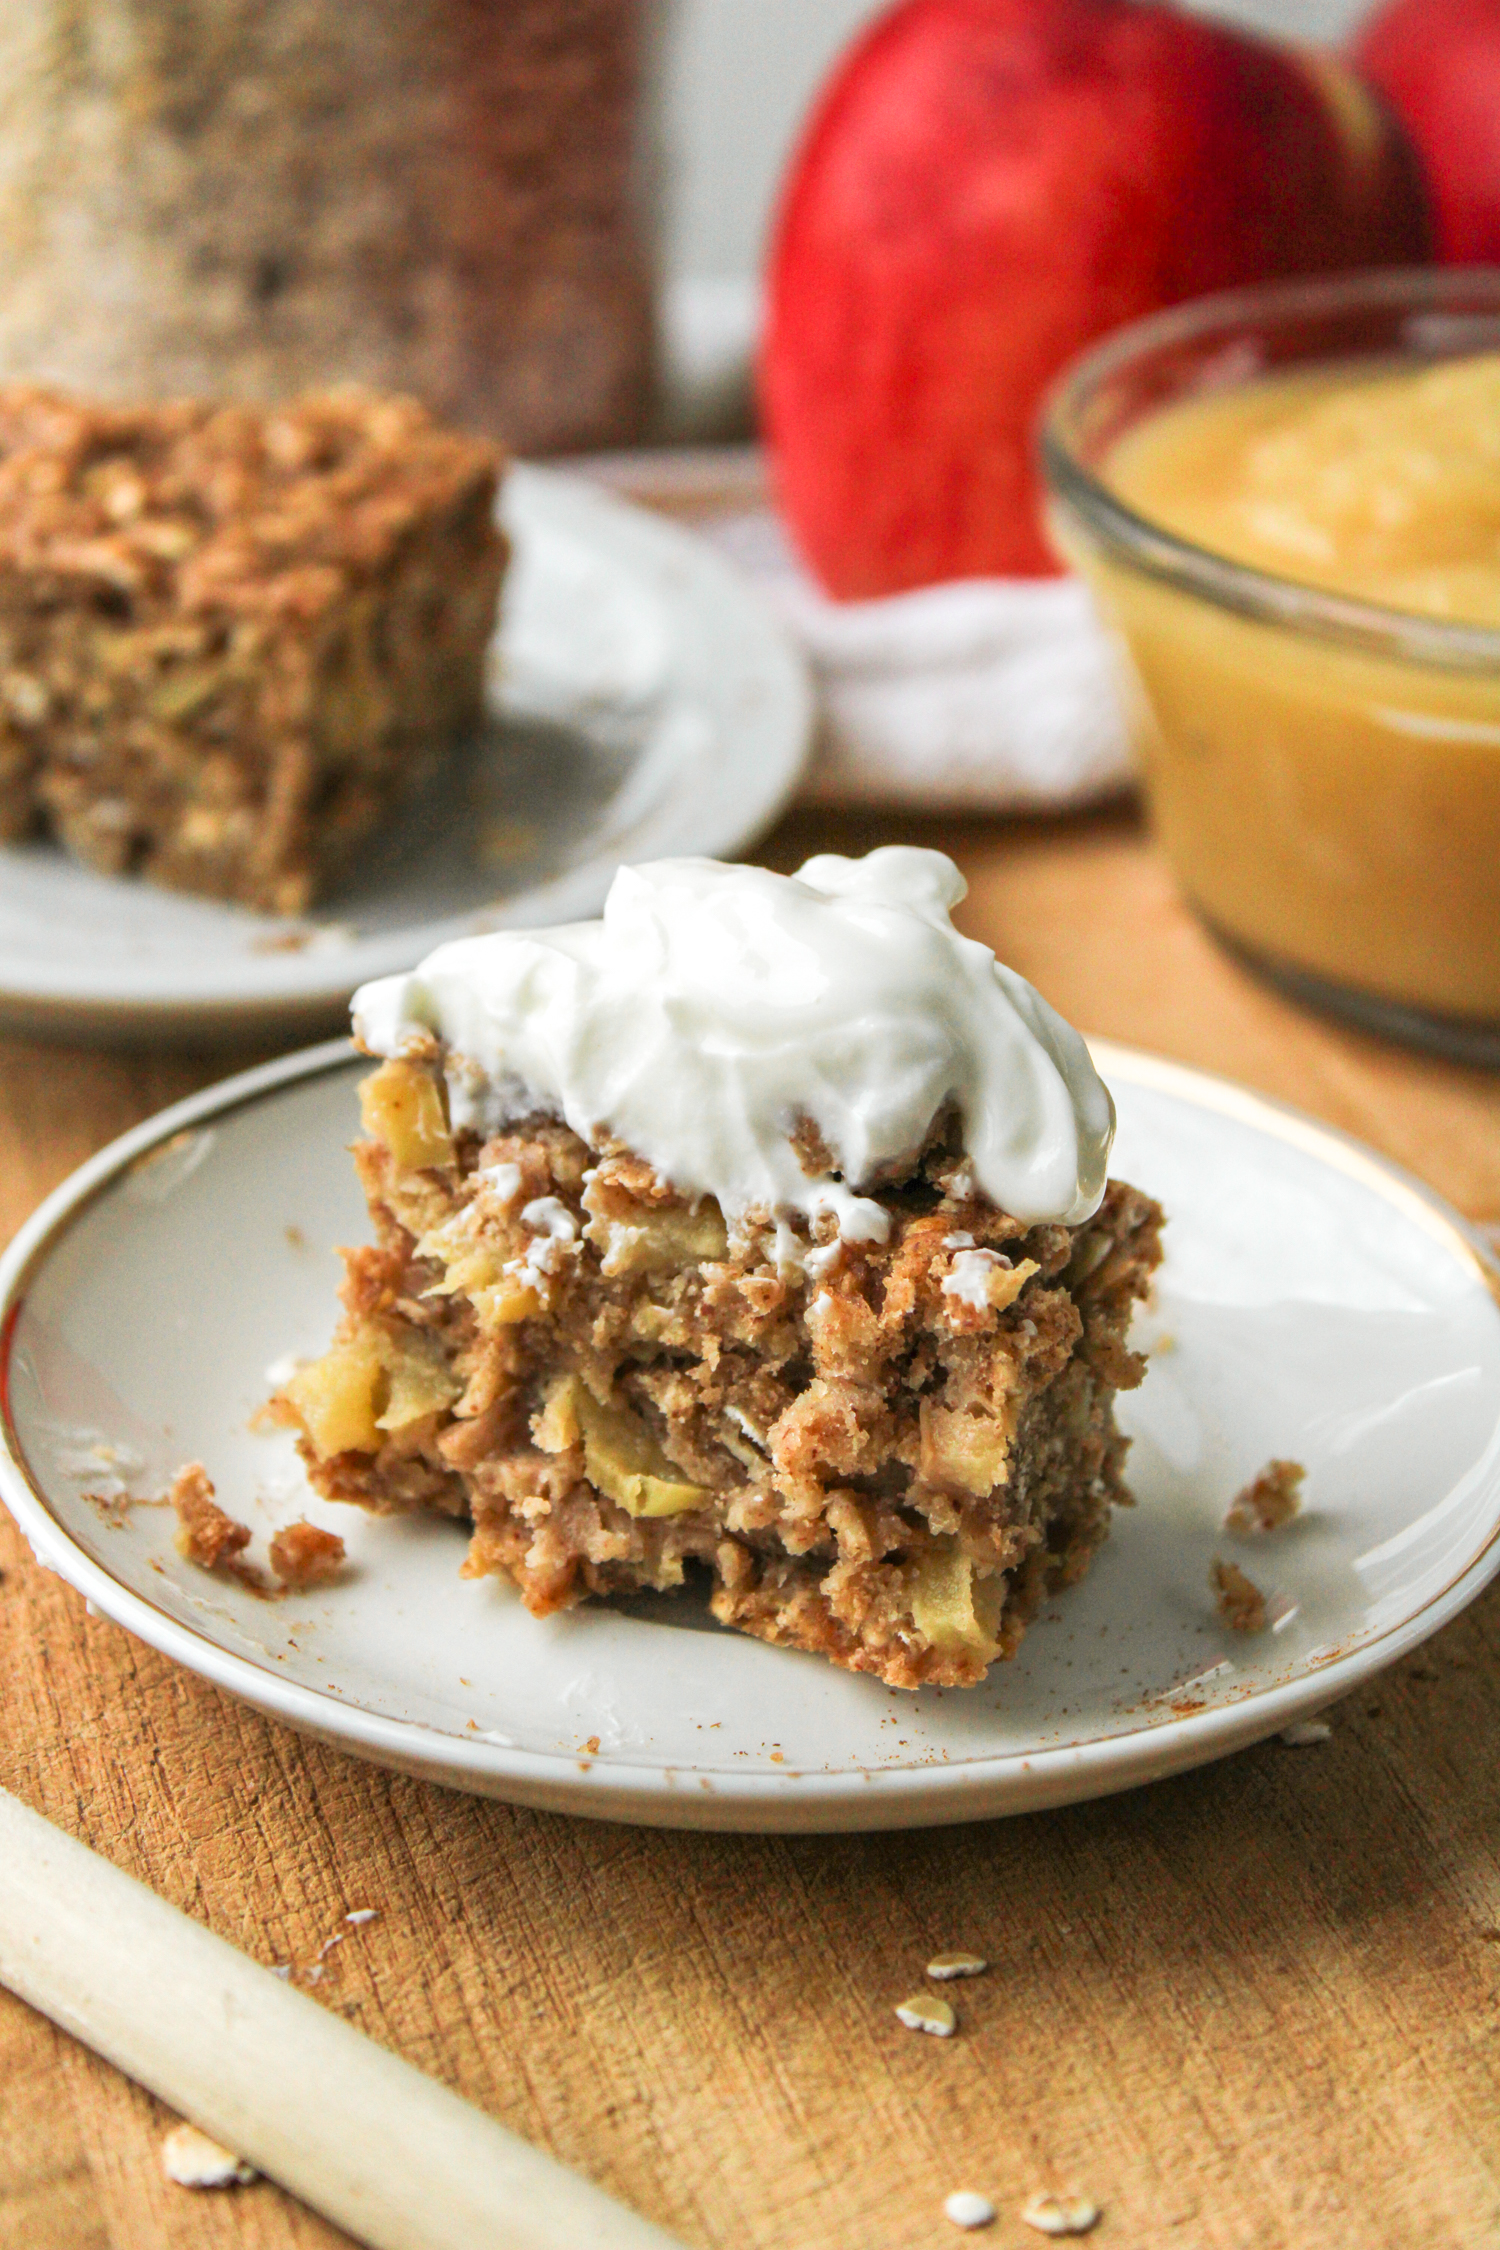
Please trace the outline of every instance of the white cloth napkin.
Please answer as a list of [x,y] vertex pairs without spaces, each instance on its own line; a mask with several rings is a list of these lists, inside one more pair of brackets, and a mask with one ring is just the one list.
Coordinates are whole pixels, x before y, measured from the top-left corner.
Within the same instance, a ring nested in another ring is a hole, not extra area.
[[1110,646],[1084,586],[1075,578],[958,581],[876,600],[840,604],[827,599],[801,567],[771,511],[757,510],[708,520],[698,527],[737,563],[787,623],[810,662],[821,705],[820,737],[805,793],[822,802],[883,803],[990,811],[1070,807],[1111,793],[1130,780],[1133,771]]

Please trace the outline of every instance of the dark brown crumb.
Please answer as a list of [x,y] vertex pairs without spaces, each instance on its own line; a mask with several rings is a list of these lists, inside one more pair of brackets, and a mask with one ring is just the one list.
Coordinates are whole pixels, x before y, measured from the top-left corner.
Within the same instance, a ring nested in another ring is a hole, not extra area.
[[1210,1573],[1210,1582],[1219,1616],[1225,1624],[1239,1632],[1256,1632],[1264,1630],[1268,1624],[1267,1599],[1249,1577],[1234,1563],[1215,1560]]
[[1301,1463],[1284,1459],[1271,1459],[1236,1497],[1228,1509],[1224,1521],[1226,1530],[1239,1535],[1266,1533],[1276,1529],[1293,1518],[1301,1508],[1301,1489],[1307,1472]]
[[187,1462],[175,1475],[168,1497],[179,1522],[174,1544],[183,1558],[208,1571],[216,1570],[240,1555],[252,1537],[250,1529],[229,1516],[216,1502],[215,1488],[201,1462]]
[[215,1488],[201,1462],[189,1462],[177,1471],[167,1497],[179,1520],[174,1544],[185,1560],[206,1571],[229,1577],[260,1600],[279,1600],[285,1589],[273,1585],[257,1567],[243,1559],[243,1551],[253,1537],[249,1528],[228,1515],[216,1502]]
[[340,1536],[303,1520],[276,1531],[271,1540],[269,1550],[271,1567],[278,1579],[288,1586],[299,1588],[326,1580],[340,1569],[345,1559],[345,1543]]

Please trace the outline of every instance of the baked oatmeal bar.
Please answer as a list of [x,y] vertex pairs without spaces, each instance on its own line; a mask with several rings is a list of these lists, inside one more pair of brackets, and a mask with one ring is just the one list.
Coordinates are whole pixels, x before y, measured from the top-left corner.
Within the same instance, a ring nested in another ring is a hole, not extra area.
[[[721,1622],[904,1687],[971,1684],[1014,1649],[1044,1596],[1081,1576],[1126,1493],[1112,1399],[1144,1374],[1126,1331],[1159,1256],[1160,1210],[1133,1187],[1102,1183],[1108,1097],[1080,1088],[1077,1172],[1064,1217],[1013,1216],[976,1179],[975,1143],[995,1151],[990,1118],[954,1096],[935,1102],[905,1152],[844,1183],[826,1135],[839,1105],[838,1056],[830,1049],[799,1113],[769,1102],[808,1209],[751,1203],[682,1183],[603,1124],[589,1132],[476,1051],[499,1000],[477,997],[461,1045],[403,1014],[441,992],[441,952],[397,996],[364,1009],[365,1038],[394,1048],[361,1086],[364,1135],[354,1153],[377,1239],[346,1253],[345,1314],[331,1351],[299,1373],[279,1399],[319,1493],[379,1511],[434,1510],[472,1523],[465,1575],[509,1577],[538,1616],[582,1599],[706,1579]],[[643,1079],[671,1140],[675,1104],[695,1095],[617,993],[601,992],[622,1116],[633,1108],[617,1069],[640,1037]],[[688,862],[622,873],[616,887],[686,869],[739,900],[723,926],[744,934],[744,903],[788,879]],[[934,853],[808,863],[806,882],[876,888],[875,861],[936,861]],[[538,933],[520,962],[518,990],[531,994],[577,932]],[[567,971],[538,1018],[538,1036],[577,1053]],[[880,1093],[916,1068],[885,1027],[870,1079]],[[1055,1164],[1064,1104],[1051,1084],[1036,1161]],[[1071,1071],[1092,1073],[1082,1043],[1046,1011]],[[1013,1155],[1034,1098],[1014,1074]],[[692,933],[710,982],[726,973],[703,929]],[[924,870],[876,871],[899,899]],[[642,990],[623,940],[611,957],[625,983]],[[700,1027],[690,1032],[693,1056],[713,1058]],[[1010,1175],[1023,1189],[1038,1176],[1015,1161]]]
[[398,797],[457,733],[475,721],[506,551],[493,517],[499,459],[492,446],[438,427],[416,401],[349,392],[310,397],[271,412],[194,402],[130,408],[87,403],[36,387],[0,388],[0,840],[45,828],[85,864],[277,913],[298,913],[327,888]]

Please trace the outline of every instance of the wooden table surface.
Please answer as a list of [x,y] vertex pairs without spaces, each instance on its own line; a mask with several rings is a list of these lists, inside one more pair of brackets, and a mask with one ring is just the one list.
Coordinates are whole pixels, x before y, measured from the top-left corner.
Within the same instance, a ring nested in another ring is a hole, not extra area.
[[[1326,1745],[1256,1747],[1199,1772],[1088,1807],[959,1829],[841,1839],[681,1837],[513,1810],[377,1771],[266,1722],[87,1612],[0,1516],[0,1781],[257,1959],[305,1964],[353,1906],[380,1915],[330,1955],[316,1997],[682,2237],[715,2250],[919,2250],[957,2240],[941,2204],[956,2187],[983,2189],[1001,2213],[986,2243],[1036,2243],[1018,2209],[1039,2188],[1078,2189],[1105,2209],[1097,2241],[1124,2250],[1354,2250],[1500,2244],[1500,1587],[1406,1663],[1336,1709]],[[1486,1223],[1500,1222],[1500,1080],[1408,1055],[1302,1014],[1223,956],[1192,921],[1130,813],[1048,822],[933,822],[796,813],[761,848],[769,864],[905,838],[950,849],[972,885],[960,918],[1085,1027],[1226,1073],[1364,1136]],[[343,2239],[270,2185],[195,2195],[163,2180],[161,2106],[0,1992],[0,2244],[7,2250],[307,2250]],[[0,1044],[0,1230],[8,1235],[47,1189],[114,1133],[254,1056],[132,1056]],[[992,1973],[962,1990],[963,2033],[947,2043],[911,2037],[891,2014],[933,1950],[961,1944],[987,1954]]]

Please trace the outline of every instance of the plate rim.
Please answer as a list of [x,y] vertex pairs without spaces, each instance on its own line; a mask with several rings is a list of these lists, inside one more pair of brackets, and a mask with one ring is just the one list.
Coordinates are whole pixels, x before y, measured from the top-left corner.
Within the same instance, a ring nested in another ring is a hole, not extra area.
[[[295,958],[301,974],[288,979],[286,957],[266,954],[264,981],[221,993],[186,984],[135,995],[89,990],[86,979],[29,980],[0,958],[0,1023],[51,1038],[92,1035],[136,1040],[189,1033],[233,1038],[278,1025],[308,1033],[337,1014],[359,983],[402,967],[484,917],[486,927],[546,926],[597,912],[621,855],[606,842],[581,861],[508,896],[450,915],[432,916],[365,939],[357,966],[348,951],[310,949]],[[627,499],[575,472],[525,460],[512,462],[497,497],[497,511],[539,506],[546,521],[565,530],[593,521],[638,546],[654,549],[678,579],[714,587],[736,612],[747,644],[754,642],[754,675],[780,706],[786,720],[775,753],[735,762],[739,780],[732,818],[719,813],[725,755],[698,760],[694,831],[684,835],[680,788],[646,810],[639,853],[630,834],[626,856],[649,857],[690,850],[718,857],[738,852],[768,830],[789,804],[807,768],[813,747],[815,708],[810,668],[791,635],[744,573],[689,525]],[[329,917],[337,920],[337,899],[328,902]]]
[[[173,1104],[105,1145],[49,1193],[0,1255],[0,1496],[37,1558],[128,1632],[261,1712],[358,1756],[442,1783],[537,1808],[646,1825],[751,1832],[830,1832],[951,1824],[1042,1809],[1115,1793],[1190,1769],[1260,1740],[1333,1702],[1445,1626],[1500,1572],[1500,1486],[1484,1542],[1464,1566],[1415,1612],[1299,1678],[1254,1690],[1231,1702],[1079,1742],[963,1759],[828,1771],[812,1765],[763,1773],[494,1745],[423,1721],[389,1717],[325,1690],[294,1682],[173,1617],[116,1578],[80,1546],[55,1515],[27,1460],[9,1396],[12,1350],[30,1279],[99,1196],[144,1155],[182,1131],[266,1100],[303,1081],[364,1066],[342,1036],[235,1074]],[[1107,1039],[1089,1038],[1100,1071],[1244,1121],[1336,1164],[1415,1216],[1481,1281],[1500,1317],[1500,1264],[1483,1235],[1433,1189],[1350,1133],[1224,1077]]]

